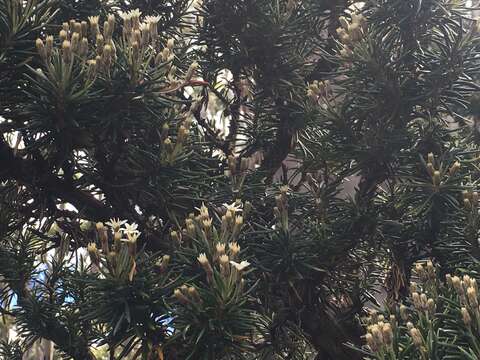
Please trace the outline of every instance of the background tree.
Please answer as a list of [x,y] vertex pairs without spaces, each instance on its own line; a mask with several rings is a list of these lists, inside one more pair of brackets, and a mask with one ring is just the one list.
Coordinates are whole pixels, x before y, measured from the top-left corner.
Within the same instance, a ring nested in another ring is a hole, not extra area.
[[[478,269],[477,116],[478,31],[470,2],[442,0],[385,0],[351,4],[346,1],[205,0],[201,2],[0,0],[0,123],[1,233],[0,261],[2,314],[14,319],[20,341],[5,343],[1,350],[6,359],[18,359],[38,338],[52,341],[59,355],[73,359],[100,359],[96,348],[106,349],[109,359],[361,359],[362,329],[360,319],[368,302],[376,303],[375,292],[385,283],[389,306],[408,295],[411,267],[418,259],[433,258],[443,274],[457,267],[474,277]],[[360,180],[350,197],[341,194],[352,175]]]

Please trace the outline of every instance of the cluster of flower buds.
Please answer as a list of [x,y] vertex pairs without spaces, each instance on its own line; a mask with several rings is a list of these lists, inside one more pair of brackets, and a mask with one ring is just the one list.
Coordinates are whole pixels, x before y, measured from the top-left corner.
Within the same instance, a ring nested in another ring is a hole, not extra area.
[[[127,276],[131,282],[135,273],[136,264],[135,262],[137,245],[137,240],[140,235],[137,224],[133,223],[129,224],[124,220],[112,219],[104,225],[102,222],[97,223],[95,227],[96,228],[97,240],[101,247],[99,251],[96,242],[89,243],[87,249],[92,263],[98,268],[105,268],[113,274],[119,276]],[[163,270],[168,266],[169,256],[167,255],[162,258],[162,265]],[[120,256],[121,252],[125,252],[128,256]]]
[[343,46],[340,51],[340,55],[345,58],[348,59],[352,56],[352,49],[355,44],[363,38],[367,30],[367,23],[366,18],[362,15],[357,13],[353,13],[352,12],[350,22],[346,17],[342,16],[339,19],[340,27],[336,29],[337,34],[339,39]]
[[164,255],[157,261],[156,265],[162,273],[166,272],[171,259],[170,255]]
[[472,326],[472,319],[475,319],[475,324],[480,324],[480,312],[478,294],[478,287],[476,279],[466,275],[461,278],[457,276],[452,276],[447,273],[446,278],[447,285],[456,293],[459,300],[461,308],[461,314],[463,321],[466,326]]
[[[211,282],[212,280],[214,269],[211,264],[218,267],[220,274],[225,278],[233,278],[233,280],[240,281],[244,270],[251,264],[245,260],[238,262],[231,260],[237,258],[240,251],[240,246],[235,242],[228,244],[228,250],[225,244],[219,243],[215,246],[215,251],[212,257],[212,263],[204,252],[197,257],[198,262],[206,273],[208,281]],[[222,247],[225,252],[223,254],[219,254],[218,252]]]
[[423,312],[428,315],[433,316],[435,313],[436,307],[435,300],[432,298],[428,298],[426,294],[424,293],[413,292],[411,295],[412,301],[415,308],[418,312]]
[[201,297],[199,291],[194,286],[182,285],[182,286],[174,290],[174,295],[175,297],[180,303],[185,305],[191,303],[202,303]]
[[372,313],[367,320],[367,332],[365,338],[367,344],[371,351],[378,354],[383,354],[389,352],[393,345],[394,336],[394,332],[397,327],[397,322],[395,316],[393,315],[390,316],[389,321],[386,321],[383,315],[379,315],[375,312]]
[[[191,241],[198,239],[203,239],[208,247],[215,248],[219,244],[225,244],[227,248],[231,251],[230,256],[234,256],[230,259],[235,259],[239,249],[237,242],[244,222],[244,218],[251,210],[251,205],[249,201],[244,204],[239,200],[237,200],[232,204],[224,204],[225,209],[221,219],[221,226],[219,232],[214,225],[208,209],[204,204],[202,206],[198,215],[191,213],[185,221],[185,227],[180,234],[176,231],[172,231],[171,236],[174,241],[181,244],[184,239]],[[215,257],[215,251],[211,255]],[[243,211],[243,217],[241,214]]]
[[428,173],[431,177],[433,186],[436,187],[440,186],[441,180],[441,173],[439,170],[435,169],[435,158],[433,153],[428,153],[427,158],[426,169]]
[[317,102],[319,98],[325,97],[330,91],[330,82],[329,80],[321,81],[316,80],[307,86],[307,96],[315,102]]
[[478,210],[479,202],[479,193],[476,191],[471,191],[464,190],[462,193],[463,200],[463,204],[466,210]]
[[432,261],[431,260],[427,260],[424,264],[418,261],[415,265],[415,272],[422,282],[426,283],[429,282],[435,282],[437,278],[436,273],[435,267]]
[[[427,156],[426,169],[429,175],[431,176],[433,185],[437,187],[441,184],[441,180],[442,174],[440,170],[435,168],[435,157],[433,153],[428,153]],[[460,163],[459,161],[455,161],[450,167],[448,170],[448,174],[450,177],[455,175],[458,171],[460,168]],[[441,168],[440,164],[438,168]]]
[[84,61],[89,52],[88,33],[88,25],[85,21],[79,22],[75,20],[70,20],[70,22],[64,22],[58,36],[60,46],[58,50],[55,49],[55,38],[51,35],[46,36],[45,42],[39,38],[36,41],[36,47],[40,56],[45,62],[49,62],[54,52],[57,51],[61,54],[62,58],[66,63],[70,63],[77,57],[82,61]]
[[411,322],[407,322],[407,328],[411,338],[414,345],[420,352],[422,356],[422,360],[425,357],[427,353],[427,349],[425,345],[425,340],[420,330],[414,326]]
[[[185,228],[181,235],[176,231],[171,231],[171,239],[182,246],[188,246],[196,243],[196,248],[202,248],[203,252],[199,253],[196,259],[206,276],[207,282],[210,287],[217,287],[219,280],[223,283],[222,288],[226,286],[230,287],[234,293],[240,294],[243,290],[244,283],[243,274],[250,264],[248,261],[240,260],[240,256],[241,248],[237,241],[240,232],[243,225],[243,216],[236,214],[243,211],[247,211],[246,207],[251,205],[243,205],[240,201],[236,201],[234,204],[226,205],[224,213],[221,218],[221,228],[217,229],[210,214],[209,209],[204,205],[201,206],[197,215],[191,213],[185,222]],[[181,303],[186,304],[195,300],[197,303],[201,301],[200,297],[192,297],[185,287],[175,290],[174,295]]]
[[122,28],[122,33],[124,42],[130,51],[130,56],[132,64],[136,64],[142,61],[145,50],[150,46],[155,49],[159,37],[158,32],[158,24],[160,20],[160,16],[147,16],[141,19],[142,14],[139,9],[135,9],[128,12],[121,12],[120,15],[123,21]]
[[162,128],[161,140],[162,142],[162,152],[161,161],[163,165],[170,165],[174,164],[178,157],[182,155],[187,144],[191,126],[192,123],[190,118],[187,118],[179,124],[175,138],[169,135],[170,130],[170,126],[166,123]]

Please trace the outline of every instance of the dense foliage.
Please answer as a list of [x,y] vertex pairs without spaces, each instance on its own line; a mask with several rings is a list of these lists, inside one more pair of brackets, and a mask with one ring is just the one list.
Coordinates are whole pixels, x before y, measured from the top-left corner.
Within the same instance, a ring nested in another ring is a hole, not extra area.
[[[130,0],[0,0],[0,312],[18,335],[0,343],[0,355],[5,359],[20,359],[41,339],[52,342],[57,356],[74,360],[115,359],[402,359],[479,358],[477,282],[480,258],[478,181],[480,98],[478,93],[480,30],[470,0],[372,0],[359,3],[323,0]],[[369,307],[379,307],[384,294],[387,312],[370,316],[367,332],[362,324]],[[417,290],[411,281],[412,275],[423,281]]]

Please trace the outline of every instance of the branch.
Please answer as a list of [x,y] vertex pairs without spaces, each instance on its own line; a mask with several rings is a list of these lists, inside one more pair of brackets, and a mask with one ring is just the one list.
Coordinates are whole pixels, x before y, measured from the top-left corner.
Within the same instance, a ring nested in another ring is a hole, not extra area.
[[14,150],[7,145],[3,139],[0,139],[0,180],[14,180],[35,191],[40,191],[47,196],[57,198],[69,203],[76,207],[80,213],[93,220],[106,220],[112,216],[112,209],[101,201],[97,199],[90,193],[81,189],[49,172],[46,166],[39,161],[35,161],[21,158],[14,154]]

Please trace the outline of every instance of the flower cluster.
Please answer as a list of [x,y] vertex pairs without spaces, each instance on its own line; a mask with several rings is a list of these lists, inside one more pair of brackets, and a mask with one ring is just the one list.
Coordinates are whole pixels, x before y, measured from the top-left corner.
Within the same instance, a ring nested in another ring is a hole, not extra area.
[[[242,290],[244,281],[242,277],[250,264],[248,261],[240,259],[241,246],[237,243],[244,221],[244,217],[238,213],[243,212],[243,216],[249,213],[250,203],[243,204],[238,200],[234,204],[226,205],[222,215],[220,227],[216,227],[208,209],[204,204],[200,207],[198,215],[191,214],[185,221],[185,227],[181,232],[171,231],[171,239],[182,247],[197,249],[196,260],[204,272],[207,283],[211,286],[221,288],[229,288],[238,295]],[[183,303],[200,299],[196,296],[190,296],[186,289],[179,288],[173,293],[178,300]]]
[[379,315],[374,310],[369,317],[367,321],[367,332],[365,336],[366,343],[373,352],[381,354],[390,351],[392,347],[393,343],[393,330],[397,325],[396,320],[394,315],[391,315],[389,321],[386,321],[383,315]]
[[442,357],[449,353],[452,358],[462,358],[465,353],[470,353],[478,359],[480,340],[480,312],[477,280],[469,275],[457,276],[446,275],[445,285],[438,278],[436,268],[432,261],[428,260],[414,265],[414,274],[418,282],[410,282],[410,295],[403,304],[391,307],[386,313],[390,320],[386,321],[384,315],[378,315],[375,311],[368,318],[366,322],[366,347],[374,359],[385,359],[416,358],[424,360]]
[[184,121],[182,121],[178,127],[176,134],[176,138],[169,135],[170,127],[167,123],[162,128],[161,138],[162,142],[162,156],[161,161],[163,165],[171,165],[182,155],[189,136],[191,125],[192,124],[191,120],[188,116]]
[[[164,66],[166,85],[158,92],[167,93],[176,91],[189,83],[199,66],[196,61],[191,64],[181,80],[177,74],[177,67],[172,64],[175,58],[174,49],[175,39],[169,39],[163,47],[160,41],[158,27],[160,16],[146,16],[142,19],[142,13],[138,9],[127,12],[120,12],[119,15],[122,20],[121,29],[121,36],[116,36],[116,18],[114,14],[109,14],[101,27],[100,16],[88,16],[88,22],[71,20],[62,24],[62,28],[58,34],[58,41],[51,35],[46,36],[46,40],[36,39],[37,52],[47,65],[47,69],[56,63],[53,59],[54,55],[59,54],[64,64],[68,64],[71,72],[71,64],[76,61],[81,68],[86,67],[90,80],[100,73],[108,77],[112,70],[113,65],[119,57],[117,52],[122,51],[122,59],[126,59],[131,79],[133,85],[141,84],[144,79],[141,71],[145,63],[154,67]],[[59,43],[56,49],[54,43]]]
[[325,97],[331,90],[330,86],[330,82],[329,80],[321,81],[316,80],[307,86],[307,96],[314,101],[317,102],[319,98]]
[[175,261],[180,262],[188,269],[184,283],[174,289],[172,299],[179,305],[175,307],[175,326],[178,331],[185,335],[184,340],[197,339],[194,358],[208,358],[200,355],[209,352],[212,347],[220,344],[229,350],[250,345],[254,316],[249,297],[248,276],[251,265],[244,257],[244,251],[239,243],[245,217],[249,213],[251,205],[238,200],[231,204],[225,204],[221,207],[210,209],[203,204],[196,213],[189,214],[182,229],[172,231],[170,235],[174,246],[177,247]]
[[478,212],[479,198],[479,193],[476,191],[470,191],[466,190],[462,192],[463,202],[465,209],[470,210],[477,210]]
[[[433,153],[428,153],[427,156],[426,169],[432,180],[432,183],[435,188],[438,188],[442,183],[442,177],[446,174],[442,174],[442,166],[438,165],[438,169],[435,167],[436,163],[435,157]],[[453,177],[457,173],[460,168],[460,161],[455,161],[448,170],[448,176]]]
[[[137,249],[137,241],[141,233],[138,229],[138,225],[134,223],[128,223],[124,220],[112,219],[105,224],[101,222],[96,223],[96,231],[98,243],[100,244],[100,249],[97,248],[97,242],[92,242],[87,245],[87,249],[92,263],[101,272],[106,271],[118,277],[126,276],[132,281],[136,268],[136,263],[135,261]],[[168,259],[164,255],[162,269],[168,265]]]
[[350,58],[352,54],[352,50],[355,44],[361,40],[365,35],[366,30],[367,32],[367,24],[366,19],[363,15],[356,13],[351,13],[351,20],[349,20],[343,16],[339,18],[340,27],[336,29],[337,34],[339,39],[343,46],[340,51],[340,55],[345,58]]
[[[452,276],[447,273],[446,278],[448,287],[456,293],[460,303],[462,319],[465,324],[470,330],[479,331],[478,324],[480,324],[480,311],[478,293],[478,285],[476,279],[466,275],[461,278],[457,276]],[[475,330],[474,327],[478,328]]]

